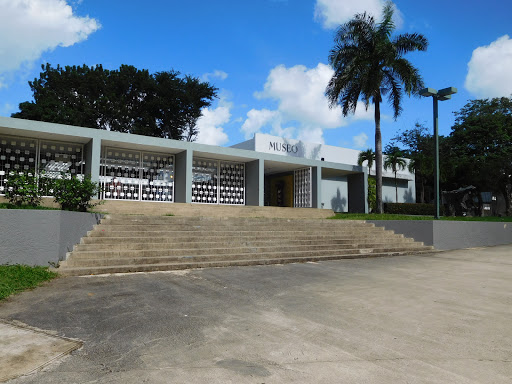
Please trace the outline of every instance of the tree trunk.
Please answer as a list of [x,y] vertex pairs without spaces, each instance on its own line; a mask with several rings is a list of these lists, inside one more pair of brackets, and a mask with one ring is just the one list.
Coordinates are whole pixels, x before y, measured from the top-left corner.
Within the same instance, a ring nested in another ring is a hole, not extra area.
[[376,173],[376,211],[379,215],[383,213],[382,192],[382,160],[382,141],[380,125],[380,93],[375,99],[375,111],[374,115],[375,119],[375,151]]
[[512,208],[511,204],[512,196],[512,186],[511,184],[507,184],[502,187],[502,192],[505,202],[505,215],[508,216],[512,216]]
[[423,176],[421,176],[421,182],[420,199],[420,203],[425,203],[425,182]]
[[395,170],[395,183],[396,199],[396,203],[398,203],[398,196],[397,181],[397,173]]

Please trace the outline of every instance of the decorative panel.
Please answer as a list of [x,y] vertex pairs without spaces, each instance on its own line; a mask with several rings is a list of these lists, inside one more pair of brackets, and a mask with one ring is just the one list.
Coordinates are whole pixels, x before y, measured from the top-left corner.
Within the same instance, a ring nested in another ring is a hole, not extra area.
[[207,159],[193,158],[192,202],[198,203],[215,204],[241,205],[245,205],[245,165],[242,163],[238,163]]
[[21,173],[34,174],[37,167],[37,140],[32,139],[8,137],[0,136],[0,194],[5,194],[5,182],[8,178],[10,172],[16,172]]
[[220,164],[220,174],[219,197],[219,204],[241,205],[245,205],[245,168],[244,164],[238,163],[225,162],[221,161]]
[[174,177],[174,157],[159,154],[143,153],[141,174],[142,194],[142,200],[147,201],[173,201]]
[[312,207],[312,172],[311,167],[298,170],[294,171],[294,207]]
[[100,184],[103,191],[103,195],[105,199],[126,200],[139,200],[140,194],[140,165],[141,157],[140,152],[120,149],[107,148],[104,152],[104,156],[101,162],[101,169]]
[[100,182],[104,199],[125,200],[160,201],[172,202],[174,199],[174,156],[113,148],[104,148],[102,157]]
[[75,176],[83,180],[83,145],[81,144],[59,142],[47,141],[40,141],[38,170],[40,185],[43,190],[43,194],[47,196],[52,196],[53,192],[48,185],[45,179],[56,179],[65,176]]
[[218,204],[218,161],[214,160],[199,159],[193,158],[192,171],[193,175],[192,182],[192,203]]

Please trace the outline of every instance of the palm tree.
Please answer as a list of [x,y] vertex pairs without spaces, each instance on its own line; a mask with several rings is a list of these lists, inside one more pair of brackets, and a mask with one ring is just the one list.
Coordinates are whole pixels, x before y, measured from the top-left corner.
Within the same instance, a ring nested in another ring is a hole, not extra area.
[[386,158],[384,162],[384,169],[391,169],[394,173],[395,182],[396,198],[396,203],[398,203],[397,175],[397,171],[405,169],[407,165],[406,161],[402,157],[402,152],[397,148],[395,147],[386,153]]
[[376,171],[377,212],[382,214],[382,144],[380,124],[380,106],[383,96],[387,97],[393,109],[395,120],[399,116],[402,110],[401,106],[403,91],[410,95],[418,95],[419,90],[424,86],[418,70],[407,60],[403,58],[404,54],[414,51],[425,51],[428,45],[428,41],[423,35],[415,33],[400,34],[392,39],[392,32],[396,29],[392,20],[393,12],[393,5],[390,1],[384,6],[382,22],[377,23],[373,17],[365,13],[355,15],[353,19],[339,26],[335,36],[335,45],[329,55],[329,63],[334,70],[334,74],[327,85],[326,94],[331,108],[340,105],[344,116],[355,112],[360,97],[368,110],[370,103],[374,103]]
[[370,173],[372,167],[375,159],[375,153],[372,149],[368,148],[368,149],[359,153],[357,162],[359,166],[362,166],[365,161],[367,162],[368,172],[368,192],[367,194],[368,208],[370,211],[374,211],[375,207],[374,208],[375,202],[375,181],[371,182]]
[[368,149],[359,153],[357,162],[359,166],[363,166],[364,161],[367,161],[367,166],[369,170],[369,174],[375,160],[375,153],[372,149],[368,148]]

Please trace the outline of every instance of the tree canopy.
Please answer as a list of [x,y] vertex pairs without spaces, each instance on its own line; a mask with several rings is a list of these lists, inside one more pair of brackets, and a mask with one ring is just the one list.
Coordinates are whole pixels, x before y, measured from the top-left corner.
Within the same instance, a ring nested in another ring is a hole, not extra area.
[[425,51],[428,44],[427,39],[423,35],[415,33],[407,33],[392,37],[395,26],[393,22],[393,4],[389,2],[384,6],[382,22],[377,23],[373,17],[365,13],[355,15],[353,19],[340,26],[335,35],[335,47],[330,51],[329,62],[334,71],[334,75],[330,80],[325,92],[331,107],[340,105],[344,116],[355,112],[359,98],[361,98],[367,109],[371,102],[375,107],[375,142],[376,184],[377,213],[382,213],[382,142],[380,126],[380,105],[385,95],[392,106],[395,119],[400,115],[403,92],[416,95],[423,86],[423,82],[418,70],[407,60],[403,57],[406,53],[416,51]]
[[449,137],[449,156],[452,169],[451,176],[451,182],[453,186],[459,186],[474,185],[481,192],[502,192],[505,198],[507,211],[511,215],[512,153],[512,98],[502,97],[498,98],[479,100],[471,100],[459,111],[455,113],[456,119]]
[[203,82],[192,76],[181,76],[179,72],[172,70],[150,74],[148,70],[141,70],[129,65],[122,65],[119,69],[111,70],[105,69],[100,65],[90,67],[86,65],[78,66],[52,67],[50,63],[42,66],[40,77],[28,82],[33,94],[34,101],[22,102],[19,106],[20,112],[14,113],[12,117],[87,127],[173,139],[193,141],[198,133],[196,124],[203,108],[208,107],[216,96],[217,89],[207,82]]
[[[434,151],[434,140],[433,135],[429,132],[427,128],[417,122],[414,127],[399,133],[391,141],[389,146],[394,147],[400,144],[404,157],[410,159],[408,167],[410,172],[414,172],[415,174],[417,197],[417,202],[424,203],[433,199]],[[444,148],[444,137],[440,137],[440,142],[441,148]]]
[[[478,100],[471,100],[459,111],[455,112],[456,119],[450,134],[446,137],[440,136],[440,154],[441,190],[455,190],[471,186],[475,187],[477,192],[489,192],[500,193],[505,199],[507,215],[512,215],[511,203],[512,199],[512,98],[498,98]],[[404,131],[392,139],[391,145],[401,144],[405,156],[411,159],[410,165],[416,173],[417,190],[420,194],[419,198],[421,202],[426,189],[433,191],[433,162],[434,144],[432,136],[425,127],[417,124],[414,128]]]

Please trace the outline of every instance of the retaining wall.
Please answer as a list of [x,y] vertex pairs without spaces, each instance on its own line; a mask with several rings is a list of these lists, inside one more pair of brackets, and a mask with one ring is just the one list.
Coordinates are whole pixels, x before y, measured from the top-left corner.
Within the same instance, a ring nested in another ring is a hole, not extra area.
[[390,220],[368,220],[378,226],[382,226],[395,232],[422,242],[426,245],[432,245],[439,250],[446,250],[507,244],[512,244],[512,223],[494,222],[472,222],[456,221]]
[[67,252],[71,251],[74,245],[80,242],[81,238],[99,222],[103,216],[102,214],[63,211],[55,210],[15,210],[1,209],[0,214],[0,264],[20,264],[48,266],[49,262],[56,263],[60,260],[64,260]]

